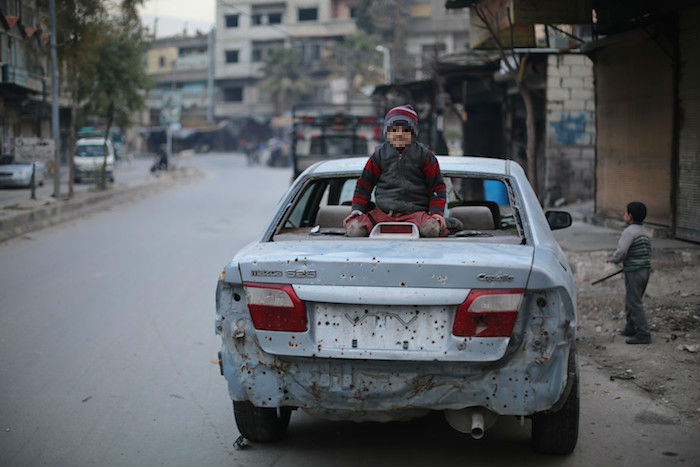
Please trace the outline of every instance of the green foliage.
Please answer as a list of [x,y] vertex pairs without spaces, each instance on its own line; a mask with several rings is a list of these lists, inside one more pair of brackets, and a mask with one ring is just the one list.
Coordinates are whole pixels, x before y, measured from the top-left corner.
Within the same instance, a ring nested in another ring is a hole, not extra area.
[[128,126],[132,114],[144,107],[144,93],[150,86],[150,81],[146,73],[143,58],[148,46],[141,26],[128,25],[118,21],[112,21],[102,25],[99,37],[94,45],[94,53],[91,58],[90,65],[94,71],[94,79],[89,90],[89,98],[88,111],[114,121],[120,127]]
[[269,55],[264,59],[262,70],[264,77],[261,83],[261,90],[272,97],[275,103],[276,111],[279,115],[289,109],[297,101],[309,93],[312,82],[304,66],[302,56],[293,48],[279,47],[271,50]]

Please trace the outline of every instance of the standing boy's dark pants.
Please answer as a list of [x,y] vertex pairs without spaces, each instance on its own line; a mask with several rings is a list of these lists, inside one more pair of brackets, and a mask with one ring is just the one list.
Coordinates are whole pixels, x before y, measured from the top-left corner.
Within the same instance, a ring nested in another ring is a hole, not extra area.
[[650,337],[650,335],[643,307],[642,299],[649,280],[650,272],[650,268],[644,268],[633,271],[625,271],[625,285],[626,289],[625,304],[625,308],[627,320],[626,330],[634,332],[636,337]]

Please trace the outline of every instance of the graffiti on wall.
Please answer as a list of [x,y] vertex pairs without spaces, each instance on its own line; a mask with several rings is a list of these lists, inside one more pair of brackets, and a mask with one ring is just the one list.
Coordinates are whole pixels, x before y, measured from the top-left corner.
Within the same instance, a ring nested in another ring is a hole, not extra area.
[[559,121],[551,122],[550,124],[554,129],[557,141],[561,144],[566,145],[573,145],[580,139],[581,139],[585,132],[586,121],[584,113],[579,113],[578,116],[574,116],[568,113],[562,113]]

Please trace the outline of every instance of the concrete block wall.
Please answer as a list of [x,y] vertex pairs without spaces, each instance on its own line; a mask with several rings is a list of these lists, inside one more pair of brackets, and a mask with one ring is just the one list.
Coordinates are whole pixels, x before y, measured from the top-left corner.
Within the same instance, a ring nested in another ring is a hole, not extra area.
[[546,99],[546,131],[543,190],[540,195],[546,207],[562,201],[571,202],[594,198],[595,162],[595,105],[592,61],[585,56],[578,54],[549,55],[547,66]]

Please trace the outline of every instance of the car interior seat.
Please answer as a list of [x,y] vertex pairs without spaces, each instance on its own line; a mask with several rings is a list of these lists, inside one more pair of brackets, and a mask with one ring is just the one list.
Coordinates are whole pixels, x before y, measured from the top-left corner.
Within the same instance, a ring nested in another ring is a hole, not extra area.
[[494,230],[495,226],[494,219],[491,210],[488,206],[456,206],[449,209],[449,216],[457,219],[462,222],[464,230]]
[[318,225],[322,228],[343,228],[343,220],[352,212],[352,207],[344,205],[328,205],[319,207],[316,217],[315,225]]

